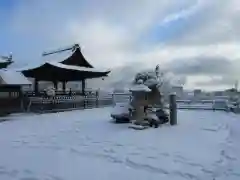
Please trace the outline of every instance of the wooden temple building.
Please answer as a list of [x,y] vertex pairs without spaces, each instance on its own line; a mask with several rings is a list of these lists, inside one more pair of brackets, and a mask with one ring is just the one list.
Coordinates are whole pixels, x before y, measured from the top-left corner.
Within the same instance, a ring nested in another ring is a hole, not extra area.
[[98,78],[106,76],[111,72],[108,70],[99,70],[93,67],[93,65],[88,62],[85,58],[82,53],[79,45],[77,44],[72,46],[64,49],[60,49],[55,51],[50,52],[46,52],[42,54],[44,61],[44,63],[39,66],[31,68],[25,69],[21,71],[26,77],[34,79],[34,90],[36,94],[39,90],[39,81],[49,81],[53,83],[56,90],[59,82],[62,83],[62,89],[64,93],[66,89],[66,83],[73,81],[78,81],[82,83],[82,95],[86,95],[85,94],[86,79]]
[[4,116],[9,114],[11,113],[18,112],[21,110],[21,106],[23,94],[22,92],[24,88],[28,88],[31,86],[31,82],[20,72],[17,72],[9,68],[8,69],[9,65],[13,63],[12,59],[12,55],[8,56],[0,56],[0,116]]
[[[79,108],[89,108],[112,104],[112,98],[99,99],[98,93],[87,94],[85,90],[86,86],[86,79],[101,78],[106,76],[111,72],[108,70],[101,70],[96,68],[86,60],[82,53],[79,45],[76,44],[67,48],[43,53],[42,58],[43,63],[37,66],[29,67],[25,67],[22,69],[10,69],[6,68],[12,63],[12,56],[8,57],[4,57],[0,56],[0,103],[0,116],[3,115],[15,112],[33,112],[31,111],[37,112],[56,111]],[[78,82],[82,84],[82,88],[81,91],[77,91],[71,90],[66,93],[66,84],[69,82]],[[41,81],[47,82],[51,82],[55,88],[41,91],[39,87]],[[58,84],[62,83],[62,90],[58,91]],[[49,92],[55,92],[53,93],[49,95]],[[31,87],[29,88],[22,88],[24,87]],[[30,81],[31,78],[34,81]]]

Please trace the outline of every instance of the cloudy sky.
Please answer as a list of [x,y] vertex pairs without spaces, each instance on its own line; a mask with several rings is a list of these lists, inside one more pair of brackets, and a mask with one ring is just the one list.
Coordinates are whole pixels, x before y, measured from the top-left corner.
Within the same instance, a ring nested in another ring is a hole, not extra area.
[[17,66],[33,63],[37,63],[41,62],[40,56],[43,51],[70,45],[74,43],[80,43],[84,56],[97,67],[107,67],[113,69],[112,79],[124,80],[139,70],[152,68],[159,64],[162,70],[170,72],[189,88],[220,89],[233,86],[234,82],[240,78],[240,42],[240,0],[40,0],[0,0],[0,55],[6,55],[11,51]]

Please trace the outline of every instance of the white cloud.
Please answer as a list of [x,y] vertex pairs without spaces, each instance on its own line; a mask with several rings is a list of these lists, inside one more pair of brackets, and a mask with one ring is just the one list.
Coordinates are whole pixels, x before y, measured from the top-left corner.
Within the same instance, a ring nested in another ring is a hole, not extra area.
[[68,39],[68,43],[72,43],[74,38],[74,42],[79,42],[82,47],[82,51],[87,58],[93,60],[96,65],[103,65],[104,63],[108,66],[118,66],[127,63],[123,60],[130,58],[126,57],[128,50],[132,49],[134,42],[134,37],[131,37],[129,33],[124,28],[117,26],[111,25],[105,22],[99,20],[95,20],[85,24],[77,23],[73,23],[69,26],[70,38]]
[[[213,1],[201,0],[196,1],[188,0],[176,1],[162,0],[145,0],[119,1],[105,0],[101,1],[95,0],[84,1],[70,0],[54,0],[50,1],[45,0],[41,1],[22,2],[19,6],[15,8],[14,13],[11,18],[11,32],[20,36],[30,36],[33,43],[21,42],[30,49],[35,48],[31,57],[38,56],[42,51],[60,47],[78,42],[82,45],[82,50],[87,59],[97,66],[103,66],[113,68],[134,64],[134,69],[149,68],[153,67],[157,64],[163,65],[170,62],[175,63],[181,63],[179,59],[189,58],[202,55],[209,56],[219,56],[234,60],[240,58],[240,46],[236,40],[240,37],[238,31],[240,30],[238,20],[239,4],[238,0],[211,0]],[[143,37],[152,27],[161,25],[184,18],[187,19],[193,16],[199,16],[199,22],[196,26],[185,30],[185,33],[180,35],[170,43],[160,42],[156,44],[152,44],[146,43]],[[26,53],[17,56],[30,56],[31,51],[26,55]],[[34,42],[35,47],[31,47]],[[195,84],[189,81],[191,85]]]
[[172,43],[187,44],[191,45],[194,44],[200,44],[204,45],[209,44],[235,43],[237,43],[240,38],[239,34],[240,26],[239,20],[240,18],[239,14],[240,8],[239,9],[240,3],[238,0],[212,0],[210,4],[203,9],[203,11],[198,14],[201,18],[198,17],[199,22],[196,24],[196,27],[193,27],[183,35]]
[[181,18],[189,18],[187,17],[191,16],[200,11],[203,9],[205,8],[203,7],[209,6],[209,4],[213,2],[206,0],[197,0],[197,2],[193,4],[193,5],[188,8],[181,10],[180,12],[174,13],[168,16],[163,20],[161,24],[164,25],[166,23],[168,23],[172,21],[175,21]]

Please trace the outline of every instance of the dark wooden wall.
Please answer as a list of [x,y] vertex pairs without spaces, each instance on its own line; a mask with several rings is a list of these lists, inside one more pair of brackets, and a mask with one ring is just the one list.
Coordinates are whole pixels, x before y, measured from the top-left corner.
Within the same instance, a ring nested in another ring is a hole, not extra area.
[[10,85],[1,85],[0,88],[0,115],[3,115],[14,112],[18,112],[21,111],[22,95],[21,91],[21,87],[20,86]]

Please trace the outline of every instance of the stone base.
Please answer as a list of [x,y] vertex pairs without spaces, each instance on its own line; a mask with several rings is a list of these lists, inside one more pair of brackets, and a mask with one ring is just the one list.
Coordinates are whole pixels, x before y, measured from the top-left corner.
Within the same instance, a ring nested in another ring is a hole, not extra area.
[[148,126],[139,125],[133,124],[132,124],[128,126],[130,127],[129,128],[137,130],[143,130],[148,128]]

